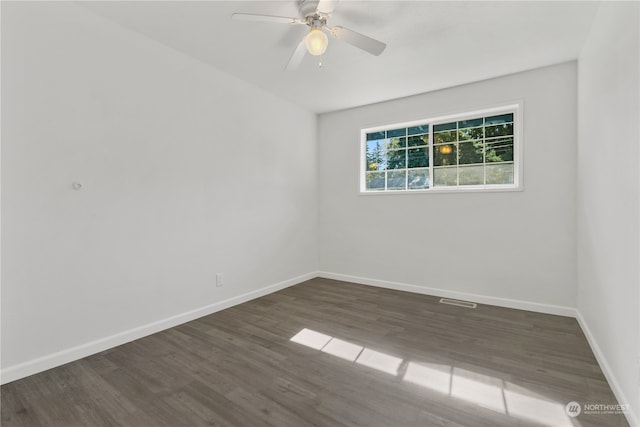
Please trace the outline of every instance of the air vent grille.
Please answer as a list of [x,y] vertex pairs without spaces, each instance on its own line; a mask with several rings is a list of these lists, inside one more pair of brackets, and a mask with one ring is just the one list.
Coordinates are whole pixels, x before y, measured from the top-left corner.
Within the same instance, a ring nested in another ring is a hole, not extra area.
[[478,304],[470,302],[446,298],[441,298],[439,302],[443,304],[453,305],[456,306],[468,308],[476,308]]

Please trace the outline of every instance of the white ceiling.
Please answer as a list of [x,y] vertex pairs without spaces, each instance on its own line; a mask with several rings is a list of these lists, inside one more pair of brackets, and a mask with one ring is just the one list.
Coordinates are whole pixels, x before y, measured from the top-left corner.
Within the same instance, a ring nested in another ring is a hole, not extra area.
[[378,57],[332,39],[319,67],[317,59],[308,55],[295,73],[282,70],[307,27],[231,20],[233,12],[265,14],[298,17],[296,0],[282,1],[137,1],[85,2],[81,5],[124,26],[286,99],[319,113],[347,108],[412,95],[576,59],[587,35],[598,3],[577,1],[490,2],[378,1],[340,1],[328,23],[347,27],[387,43],[387,49]]

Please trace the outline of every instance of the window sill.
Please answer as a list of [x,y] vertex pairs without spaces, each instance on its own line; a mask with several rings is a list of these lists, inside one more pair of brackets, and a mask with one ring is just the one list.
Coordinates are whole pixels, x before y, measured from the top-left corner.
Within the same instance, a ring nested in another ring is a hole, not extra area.
[[373,191],[359,191],[358,196],[404,195],[417,194],[423,195],[428,194],[450,194],[473,193],[485,193],[508,192],[520,192],[525,190],[522,186],[514,187],[510,186],[508,187],[504,187],[462,188],[452,189],[436,187],[428,190],[419,190]]

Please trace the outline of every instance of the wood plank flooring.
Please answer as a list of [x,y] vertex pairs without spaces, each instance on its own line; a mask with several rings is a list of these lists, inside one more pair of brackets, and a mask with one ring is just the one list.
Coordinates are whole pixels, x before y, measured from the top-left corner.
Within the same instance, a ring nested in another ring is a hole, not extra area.
[[617,403],[575,319],[483,305],[473,309],[438,304],[438,298],[323,279],[313,280],[60,367],[4,385],[1,389],[1,426],[190,426],[395,426],[554,426],[599,427],[628,425],[622,414],[581,414],[572,419],[564,412],[567,402],[606,404]]

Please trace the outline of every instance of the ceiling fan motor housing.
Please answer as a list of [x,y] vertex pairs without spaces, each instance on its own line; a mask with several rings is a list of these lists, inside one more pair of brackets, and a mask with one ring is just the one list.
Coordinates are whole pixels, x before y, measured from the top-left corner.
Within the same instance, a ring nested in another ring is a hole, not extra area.
[[306,20],[308,17],[313,16],[317,14],[317,8],[320,0],[299,0],[298,5],[300,17]]

